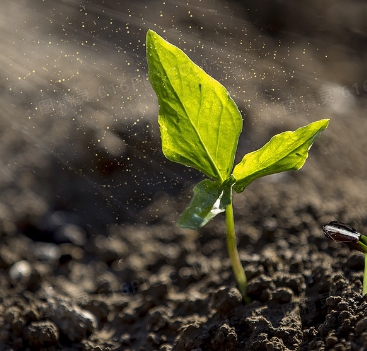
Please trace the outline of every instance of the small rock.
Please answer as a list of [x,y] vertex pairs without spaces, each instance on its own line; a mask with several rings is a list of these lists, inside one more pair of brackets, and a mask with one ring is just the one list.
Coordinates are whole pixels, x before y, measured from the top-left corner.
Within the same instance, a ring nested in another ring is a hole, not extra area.
[[266,231],[270,232],[274,232],[277,228],[278,227],[277,220],[276,218],[268,217],[266,217],[263,221],[263,226]]
[[15,282],[19,282],[26,283],[29,281],[31,274],[32,270],[31,266],[29,262],[25,260],[21,260],[16,263],[11,267],[9,271],[9,278]]
[[46,347],[51,346],[58,342],[59,336],[58,330],[55,324],[50,321],[42,321],[40,322],[33,322],[28,326],[26,334],[26,338],[27,338],[30,346],[41,347]]

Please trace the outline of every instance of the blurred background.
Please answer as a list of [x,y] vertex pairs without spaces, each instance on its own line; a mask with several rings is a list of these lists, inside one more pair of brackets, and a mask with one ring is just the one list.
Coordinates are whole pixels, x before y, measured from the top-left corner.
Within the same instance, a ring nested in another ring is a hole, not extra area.
[[[186,205],[191,191],[181,192],[201,177],[196,171],[165,160],[160,149],[160,137],[157,122],[158,107],[155,95],[147,79],[147,66],[145,56],[145,34],[150,28],[182,49],[200,66],[225,86],[240,108],[244,121],[244,129],[239,143],[238,160],[247,152],[257,149],[274,134],[286,130],[291,130],[318,119],[331,118],[330,126],[313,148],[304,171],[297,176],[321,189],[334,180],[335,186],[329,190],[333,197],[340,192],[342,201],[354,201],[359,209],[366,204],[366,151],[367,43],[367,3],[362,1],[305,2],[297,1],[220,1],[216,0],[162,1],[127,1],[25,0],[17,1],[3,0],[0,5],[1,47],[0,60],[0,224],[3,233],[14,233],[20,228],[33,238],[43,241],[63,223],[76,225],[88,232],[104,231],[109,225],[117,223],[154,223],[157,219],[154,202],[165,203],[169,195]],[[175,209],[167,206],[170,212],[175,213]]]

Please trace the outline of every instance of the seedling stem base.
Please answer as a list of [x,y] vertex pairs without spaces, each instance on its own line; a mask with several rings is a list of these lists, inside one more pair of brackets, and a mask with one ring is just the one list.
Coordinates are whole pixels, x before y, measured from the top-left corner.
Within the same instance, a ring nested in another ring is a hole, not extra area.
[[246,292],[247,282],[246,276],[244,270],[240,261],[238,252],[237,247],[235,231],[233,211],[233,207],[231,202],[231,204],[227,206],[225,211],[226,215],[227,239],[227,247],[234,275],[239,289],[242,295],[244,303],[250,303],[251,301]]

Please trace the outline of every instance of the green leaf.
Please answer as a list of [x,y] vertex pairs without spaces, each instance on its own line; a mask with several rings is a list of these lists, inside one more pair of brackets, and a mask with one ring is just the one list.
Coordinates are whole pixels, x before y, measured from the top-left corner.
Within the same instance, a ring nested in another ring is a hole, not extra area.
[[194,187],[194,195],[189,205],[181,216],[178,222],[178,226],[185,228],[196,229],[203,226],[218,214],[225,211],[226,207],[231,203],[232,195],[232,186],[236,180],[231,175],[227,180],[222,183],[214,182],[208,179],[202,181]]
[[175,46],[170,44],[153,31],[148,30],[146,41],[149,79],[157,95],[160,107],[158,119],[160,126],[163,154],[172,161],[198,169],[209,177],[221,183],[229,176],[232,170],[239,135],[242,129],[242,118],[236,105],[224,87],[217,81],[212,78],[193,62],[189,59],[187,55]]
[[239,193],[243,191],[254,180],[264,176],[289,170],[297,170],[301,168],[305,162],[308,156],[308,152],[314,140],[319,133],[327,128],[329,121],[328,119],[324,119],[312,123],[306,126],[300,128],[293,132],[286,132],[276,135],[266,144],[260,149],[245,155],[241,162],[235,166],[233,173],[237,183],[234,186],[234,190]]

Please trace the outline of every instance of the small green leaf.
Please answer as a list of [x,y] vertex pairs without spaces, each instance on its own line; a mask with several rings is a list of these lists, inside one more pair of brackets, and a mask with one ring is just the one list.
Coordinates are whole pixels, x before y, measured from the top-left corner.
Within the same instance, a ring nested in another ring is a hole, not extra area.
[[329,121],[328,119],[323,119],[300,128],[293,132],[286,132],[276,135],[260,149],[245,155],[241,162],[235,166],[233,173],[237,183],[234,186],[234,190],[239,193],[243,191],[254,180],[264,176],[289,170],[297,170],[301,168],[305,162],[308,156],[308,152],[314,140],[319,133],[327,128]]
[[202,181],[194,187],[194,195],[189,205],[181,216],[178,222],[178,226],[185,228],[196,229],[203,226],[218,214],[225,211],[226,207],[231,203],[232,195],[232,186],[235,181],[232,175],[226,181],[221,184],[217,182],[214,182],[208,179]]
[[157,95],[160,107],[158,119],[160,126],[163,154],[172,161],[196,168],[209,177],[221,183],[229,176],[232,170],[239,135],[242,129],[242,118],[238,109],[226,90],[220,83],[212,78],[193,62],[189,59],[187,55],[175,46],[170,44],[153,31],[149,30],[146,37],[147,53],[147,58],[149,69],[149,79]]

